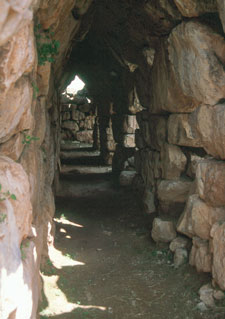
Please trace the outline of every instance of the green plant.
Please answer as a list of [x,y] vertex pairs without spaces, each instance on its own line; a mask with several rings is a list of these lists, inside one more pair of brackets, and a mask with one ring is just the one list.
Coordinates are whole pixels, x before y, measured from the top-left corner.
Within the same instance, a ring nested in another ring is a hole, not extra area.
[[3,223],[5,220],[7,216],[6,214],[1,213],[0,216],[0,223]]
[[24,260],[26,259],[26,254],[24,250],[25,248],[29,247],[29,242],[25,242],[27,243],[22,244],[24,243],[21,243],[20,248],[21,255],[21,259]]
[[24,138],[22,142],[22,144],[24,144],[28,145],[32,142],[30,141],[36,141],[40,139],[37,137],[24,134]]
[[51,63],[55,61],[55,57],[59,52],[60,42],[51,38],[55,34],[49,30],[51,29],[47,29],[42,31],[42,27],[41,24],[37,24],[34,29],[34,31],[36,39],[37,50],[38,56],[38,64],[41,65],[45,65],[46,61]]
[[33,90],[33,98],[36,99],[38,95],[39,91],[39,89],[36,84],[35,82],[30,83],[32,84]]
[[3,201],[7,199],[11,199],[16,200],[16,195],[9,192],[10,191],[3,192],[2,190],[2,186],[0,183],[0,201]]

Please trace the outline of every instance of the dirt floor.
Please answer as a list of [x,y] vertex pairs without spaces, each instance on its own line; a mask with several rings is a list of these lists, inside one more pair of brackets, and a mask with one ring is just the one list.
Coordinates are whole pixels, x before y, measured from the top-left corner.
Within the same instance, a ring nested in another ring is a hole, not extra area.
[[[144,319],[225,319],[225,313],[219,308],[213,311],[209,310],[201,313],[196,307],[199,302],[198,290],[204,284],[211,282],[208,274],[198,274],[195,269],[187,264],[176,270],[173,266],[173,258],[167,246],[157,246],[150,237],[152,217],[142,213],[133,193],[124,189],[116,190],[112,187],[110,191],[93,192],[73,199],[61,198],[56,199],[57,214],[55,219],[56,229],[55,248],[50,250],[50,257],[45,268],[42,272],[43,286],[43,300],[40,311],[41,319],[47,318],[68,319],[133,319],[137,318]],[[74,178],[74,183],[78,183],[83,177]],[[87,175],[83,180],[88,180]],[[94,179],[92,175],[92,184]]]

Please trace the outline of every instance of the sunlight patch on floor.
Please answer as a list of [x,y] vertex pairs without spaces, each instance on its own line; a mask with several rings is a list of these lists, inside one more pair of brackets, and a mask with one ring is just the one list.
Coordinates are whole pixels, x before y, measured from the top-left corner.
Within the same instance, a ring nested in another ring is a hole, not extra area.
[[70,221],[64,217],[59,217],[61,218],[54,218],[54,220],[55,222],[63,224],[68,225],[74,226],[79,228],[83,228],[84,226],[80,224],[75,223]]
[[[58,283],[60,280],[60,275],[54,275],[48,276],[41,272],[41,276],[43,280],[43,286],[44,294],[47,300],[47,307],[40,312],[40,315],[46,317],[50,318],[59,315],[72,312],[77,309],[88,310],[94,309],[96,310],[105,311],[108,309],[104,306],[90,305],[81,305],[79,301],[75,303],[68,302],[67,298],[64,292],[59,288]],[[85,263],[77,261],[68,256],[64,256],[60,251],[53,247],[49,247],[49,254],[50,260],[53,266],[58,269],[62,269],[65,266],[70,266],[85,265]]]
[[56,249],[56,248],[52,246],[50,247],[49,248],[49,256],[52,263],[54,267],[58,269],[62,269],[62,267],[69,266],[81,266],[85,265],[85,263],[75,260],[69,256],[67,256],[63,255],[61,251]]

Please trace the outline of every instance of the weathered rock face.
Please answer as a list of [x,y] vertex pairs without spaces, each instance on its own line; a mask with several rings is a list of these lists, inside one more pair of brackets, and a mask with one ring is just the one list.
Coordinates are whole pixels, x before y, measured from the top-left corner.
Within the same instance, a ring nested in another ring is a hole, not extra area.
[[191,195],[188,199],[185,209],[178,222],[177,228],[178,232],[180,232],[190,237],[198,236],[202,239],[209,240],[210,238],[210,231],[214,223],[218,221],[225,220],[225,207],[215,207],[209,206],[196,195]]
[[155,242],[169,242],[173,240],[176,236],[176,232],[173,223],[169,221],[164,221],[159,218],[155,218],[153,222],[153,226],[151,235]]
[[169,38],[169,59],[171,63],[174,74],[185,95],[191,97],[195,100],[205,104],[214,105],[224,96],[225,83],[224,76],[224,70],[220,61],[223,61],[224,57],[222,55],[225,49],[224,39],[220,35],[216,35],[213,30],[199,23],[193,22],[189,22],[181,24],[173,30]]
[[205,13],[214,12],[218,11],[217,10],[217,4],[215,0],[176,0],[174,1],[177,7],[183,16],[188,17],[196,17]]
[[225,278],[224,269],[225,265],[224,263],[225,253],[224,249],[225,231],[225,223],[223,219],[223,222],[218,222],[214,224],[211,230],[211,235],[213,239],[212,244],[213,248],[213,264],[212,271],[213,277],[222,290],[224,290],[225,288]]
[[212,255],[209,248],[209,244],[208,241],[203,240],[197,237],[194,237],[193,240],[193,244],[189,259],[189,263],[193,266],[195,266],[198,272],[211,272],[212,266]]
[[211,159],[205,160],[198,163],[196,172],[197,188],[200,198],[210,205],[215,207],[220,206],[224,206],[225,204],[224,194],[225,188],[225,163],[222,161],[218,161]]
[[176,145],[165,144],[163,148],[162,149],[160,156],[161,156],[161,160],[163,164],[162,171],[162,177],[169,180],[178,179],[183,171],[185,170],[186,166],[187,160],[185,156],[179,147],[175,146]]
[[[32,301],[33,297],[32,285],[27,285],[27,283],[24,279],[24,273],[25,271],[21,255],[21,244],[24,239],[30,236],[32,216],[32,208],[30,198],[30,188],[28,178],[21,165],[16,163],[12,160],[4,156],[0,156],[0,174],[1,188],[0,192],[1,200],[0,229],[0,268],[5,269],[5,273],[1,272],[0,280],[1,290],[0,317],[7,318],[14,312],[18,318],[30,318],[32,313]],[[30,272],[28,276],[37,276],[37,274],[34,267],[30,267]],[[28,257],[33,260],[34,256],[31,252]]]

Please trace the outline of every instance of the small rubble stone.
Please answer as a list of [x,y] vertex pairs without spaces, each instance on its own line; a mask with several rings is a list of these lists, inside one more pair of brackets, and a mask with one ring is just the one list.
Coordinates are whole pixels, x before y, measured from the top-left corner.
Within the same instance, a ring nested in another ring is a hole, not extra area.
[[214,299],[218,300],[222,300],[225,299],[225,293],[223,291],[219,290],[215,290],[214,289],[213,294]]
[[213,296],[214,291],[211,285],[212,284],[205,284],[207,285],[203,285],[200,289],[199,291],[200,299],[200,300],[204,302],[205,305],[211,308],[215,307],[215,304]]
[[182,248],[187,248],[190,240],[188,238],[179,236],[177,237],[171,242],[169,247],[172,252],[175,252],[177,249]]
[[155,218],[153,222],[153,226],[151,234],[152,237],[155,242],[169,242],[173,240],[176,236],[176,233],[175,228],[173,222],[169,221],[164,221],[159,218]]
[[208,309],[205,304],[204,302],[200,302],[198,303],[196,308],[200,311],[203,312],[208,310]]
[[186,249],[182,248],[178,248],[175,250],[174,259],[174,264],[175,268],[177,268],[186,263],[188,259],[188,253]]

